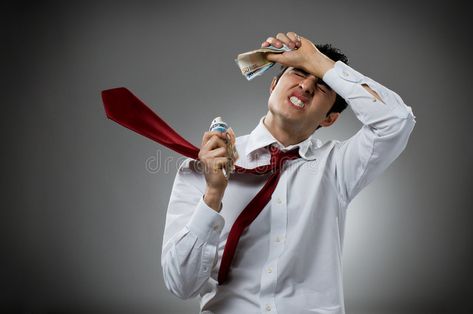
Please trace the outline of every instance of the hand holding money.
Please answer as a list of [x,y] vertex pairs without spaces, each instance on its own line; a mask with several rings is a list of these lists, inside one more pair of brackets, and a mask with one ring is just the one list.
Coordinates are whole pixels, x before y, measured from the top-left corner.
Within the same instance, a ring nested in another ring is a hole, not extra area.
[[332,67],[334,62],[320,52],[312,42],[307,39],[300,36],[293,32],[279,33],[274,37],[269,37],[261,44],[261,48],[256,50],[238,55],[236,61],[243,75],[249,80],[257,76],[261,75],[276,63],[286,66],[298,68],[322,78],[326,71]]
[[294,33],[287,33],[289,37],[285,36],[284,41],[270,37],[262,43],[261,48],[259,49],[244,53],[238,55],[236,60],[235,60],[242,73],[248,80],[252,80],[255,76],[260,76],[275,64],[274,60],[270,60],[271,55],[283,54],[299,48],[301,46],[300,37]]
[[213,123],[210,131],[204,133],[201,148],[198,155],[199,162],[203,169],[206,182],[206,190],[204,196],[205,203],[216,211],[220,211],[221,201],[228,183],[228,176],[232,171],[234,162],[238,157],[234,148],[235,140],[235,136],[231,128],[225,131],[226,124],[217,125]]
[[253,51],[239,54],[235,60],[240,69],[242,74],[246,77],[247,80],[251,80],[256,77],[261,75],[274,65],[275,63],[268,60],[266,56],[270,53],[282,53],[289,50],[288,46],[283,46],[279,48],[269,45]]
[[234,163],[238,158],[238,154],[235,147],[235,143],[236,139],[233,129],[228,127],[221,117],[216,117],[212,122],[210,126],[209,131],[217,131],[225,134],[226,139],[225,142],[227,146],[227,153],[228,161],[226,165],[222,169],[225,177],[228,179],[231,173],[233,173],[235,168]]
[[333,61],[318,50],[316,46],[311,41],[292,32],[288,32],[287,34],[279,33],[275,37],[270,37],[260,46],[264,47],[270,45],[277,47],[282,45],[286,45],[289,47],[296,47],[296,49],[283,54],[271,54],[267,55],[267,59],[272,62],[275,62],[285,66],[301,69],[322,79],[327,70],[333,67],[335,62]]

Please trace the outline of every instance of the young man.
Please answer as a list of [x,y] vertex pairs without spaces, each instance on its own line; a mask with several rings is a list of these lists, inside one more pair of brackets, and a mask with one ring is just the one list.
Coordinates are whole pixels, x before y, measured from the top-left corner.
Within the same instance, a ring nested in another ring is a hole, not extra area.
[[[225,282],[218,282],[224,248],[235,220],[267,181],[268,175],[234,174],[227,180],[220,169],[228,162],[225,135],[217,132],[208,132],[204,134],[198,162],[188,159],[177,173],[168,208],[162,255],[162,264],[165,283],[169,290],[183,299],[201,295],[201,313],[344,313],[342,281],[342,250],[347,206],[357,193],[390,165],[404,149],[415,123],[411,108],[405,105],[399,96],[385,87],[347,66],[345,56],[329,46],[323,46],[324,54],[310,41],[292,32],[268,38],[262,45],[280,47],[284,44],[295,50],[279,54],[269,54],[268,59],[287,67],[280,76],[272,80],[267,113],[251,133],[236,139],[236,147],[240,156],[235,165],[252,168],[270,163],[271,147],[276,147],[282,151],[296,150],[300,158],[288,160],[282,167],[280,177],[268,203],[240,237]],[[331,126],[338,118],[347,102],[364,126],[347,141],[332,141],[322,144],[314,135],[318,128]],[[198,171],[203,164],[205,172]]]

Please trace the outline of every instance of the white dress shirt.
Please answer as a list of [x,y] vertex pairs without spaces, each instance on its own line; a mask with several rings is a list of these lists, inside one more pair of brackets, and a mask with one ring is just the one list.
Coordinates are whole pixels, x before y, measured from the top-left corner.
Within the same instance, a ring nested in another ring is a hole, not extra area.
[[[363,126],[356,134],[346,141],[330,141],[323,143],[312,135],[299,144],[284,147],[272,136],[263,123],[264,116],[251,134],[236,138],[236,146],[240,156],[236,164],[249,169],[269,163],[270,155],[265,146],[274,144],[285,150],[297,147],[302,158],[286,162],[278,184],[269,202],[240,238],[226,284],[218,285],[217,280],[219,266],[228,234],[236,218],[265,183],[266,175],[237,174],[231,177],[222,202],[222,210],[218,213],[206,205],[203,199],[206,185],[204,176],[196,168],[195,161],[188,159],[180,168],[176,176],[168,208],[162,250],[162,265],[165,283],[168,289],[182,299],[201,295],[201,312],[210,314],[287,313],[337,314],[345,312],[342,279],[342,250],[347,206],[357,193],[388,167],[404,149],[415,123],[413,112],[397,94],[341,62],[336,62],[335,66],[324,75],[323,80],[336,92],[345,99]],[[361,84],[366,84],[379,95],[382,101],[376,100]]]

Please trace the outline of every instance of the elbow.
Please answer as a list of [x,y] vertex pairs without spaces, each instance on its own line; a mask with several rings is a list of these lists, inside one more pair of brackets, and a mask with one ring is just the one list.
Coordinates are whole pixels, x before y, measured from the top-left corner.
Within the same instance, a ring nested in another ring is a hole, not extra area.
[[393,117],[385,121],[380,125],[374,129],[374,131],[378,137],[391,138],[391,137],[396,138],[405,138],[409,137],[409,136],[412,131],[414,127],[416,122],[415,117],[411,112],[404,117]]
[[183,300],[191,299],[198,295],[199,289],[196,289],[196,283],[192,276],[184,276],[180,269],[166,264],[164,261],[162,264],[163,273],[163,277],[166,288],[174,295]]
[[174,295],[179,298],[183,300],[186,300],[191,299],[197,296],[197,293],[193,293],[189,290],[184,289],[182,286],[170,284],[166,282],[166,288]]
[[191,285],[186,284],[182,277],[177,274],[172,274],[168,272],[163,271],[163,276],[166,288],[174,295],[183,300],[194,298],[198,294],[188,288]]

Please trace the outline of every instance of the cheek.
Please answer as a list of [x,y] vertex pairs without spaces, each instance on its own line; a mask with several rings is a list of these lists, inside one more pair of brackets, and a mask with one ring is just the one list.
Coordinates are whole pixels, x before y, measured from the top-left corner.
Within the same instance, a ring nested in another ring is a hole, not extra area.
[[268,108],[272,107],[274,105],[275,101],[275,96],[274,91],[272,92],[271,93],[268,99]]
[[336,95],[338,94],[333,93],[328,96],[329,108],[330,108],[334,105],[336,100]]
[[283,98],[283,94],[278,86],[276,86],[271,93],[269,97],[268,104],[272,104],[274,106],[278,104]]
[[274,112],[279,110],[276,108],[278,107],[279,99],[278,101],[277,96],[274,92],[269,96],[267,106],[268,110],[274,113]]
[[321,108],[323,108],[324,112],[327,113],[332,107],[335,102],[335,96],[331,95],[324,95],[321,99]]
[[327,99],[317,98],[319,99],[314,99],[313,103],[311,104],[310,111],[310,116],[314,119],[318,120],[319,119],[323,119],[328,111],[329,111],[331,107],[331,103],[332,102]]

